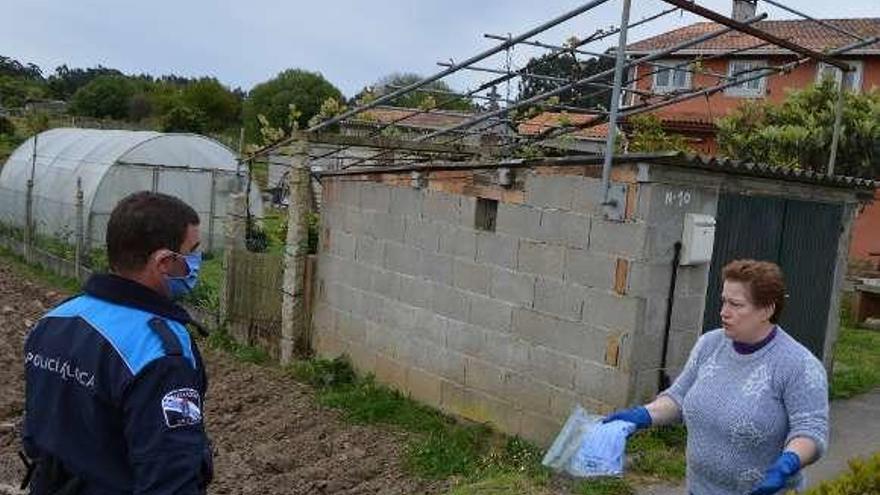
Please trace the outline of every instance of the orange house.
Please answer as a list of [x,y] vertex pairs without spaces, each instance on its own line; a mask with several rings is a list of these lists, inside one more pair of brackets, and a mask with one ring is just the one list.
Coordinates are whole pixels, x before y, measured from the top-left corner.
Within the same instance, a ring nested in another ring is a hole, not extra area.
[[[838,68],[822,63],[810,62],[799,66],[790,71],[772,75],[731,87],[707,97],[699,97],[655,110],[667,130],[687,136],[697,151],[713,154],[717,151],[715,120],[728,114],[745,101],[760,99],[781,102],[791,90],[804,88],[827,77],[835,78],[854,91],[867,91],[880,86],[880,42],[847,53],[842,59],[856,70],[843,74]],[[702,89],[757,75],[762,68],[778,66],[797,60],[798,56],[787,50],[764,43],[755,37],[734,31],[681,51],[666,59],[655,61],[655,65],[643,64],[634,68],[630,75],[636,89],[647,92],[671,95]],[[820,52],[852,44],[858,40],[845,32],[865,38],[880,36],[880,18],[823,19],[838,30],[829,28],[808,20],[778,20],[760,21],[752,25],[759,29]],[[700,22],[631,44],[626,48],[630,56],[637,57],[657,52],[698,36],[723,29],[721,25],[711,22]],[[751,5],[751,11],[733,10],[742,18],[753,17],[755,10],[750,2],[738,0],[734,4]],[[644,95],[629,93],[623,102],[628,105],[642,103]]]
[[[760,99],[781,103],[791,90],[802,89],[827,77],[843,83],[850,90],[860,92],[880,88],[880,42],[848,52],[843,58],[855,70],[845,73],[825,63],[808,62],[791,70],[733,86],[707,97],[699,97],[655,110],[666,131],[685,136],[696,152],[715,155],[718,150],[716,120],[730,113],[745,101]],[[668,58],[656,61],[658,65],[640,64],[629,74],[635,88],[647,92],[673,95],[710,87],[757,75],[759,70],[792,62],[800,58],[790,51],[765,43],[749,35],[734,31],[676,53]],[[880,18],[823,19],[833,29],[809,20],[767,20],[754,23],[757,28],[805,47],[821,52],[858,42],[857,36],[865,39],[880,36]],[[850,254],[852,258],[868,260],[880,270],[880,189],[874,202],[863,209],[854,224]],[[657,52],[698,36],[724,28],[713,22],[699,22],[628,45],[627,52],[633,58]],[[755,2],[747,0],[733,0],[733,18],[741,21],[756,15]],[[639,93],[628,93],[623,100],[625,105],[637,104],[645,100]]]

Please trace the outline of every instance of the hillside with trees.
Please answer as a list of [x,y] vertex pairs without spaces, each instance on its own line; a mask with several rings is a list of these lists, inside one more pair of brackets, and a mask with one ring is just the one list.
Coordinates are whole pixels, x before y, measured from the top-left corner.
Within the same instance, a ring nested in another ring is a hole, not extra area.
[[213,77],[185,77],[174,75],[127,74],[110,67],[72,68],[65,64],[49,72],[36,65],[0,55],[0,164],[16,147],[34,132],[48,127],[75,126],[154,130],[168,132],[192,132],[211,136],[237,149],[241,128],[246,129],[245,144],[262,145],[266,140],[266,129],[288,134],[295,125],[302,127],[321,112],[327,101],[346,102],[340,90],[320,74],[300,69],[289,69],[268,80],[256,85],[248,93],[240,88],[231,88]]

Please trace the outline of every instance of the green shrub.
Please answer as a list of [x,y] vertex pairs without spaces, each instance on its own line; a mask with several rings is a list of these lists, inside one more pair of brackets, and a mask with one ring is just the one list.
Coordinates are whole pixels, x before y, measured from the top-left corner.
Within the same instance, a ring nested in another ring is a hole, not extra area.
[[833,480],[823,482],[818,486],[808,491],[805,495],[857,495],[880,494],[880,451],[868,459],[854,459],[849,461],[849,470]]
[[14,135],[16,130],[15,126],[12,121],[8,118],[4,116],[0,115],[0,135],[6,135],[10,136]]
[[351,384],[355,381],[356,376],[353,368],[349,360],[343,355],[331,360],[317,359],[296,362],[292,366],[291,371],[297,379],[318,388],[323,388]]

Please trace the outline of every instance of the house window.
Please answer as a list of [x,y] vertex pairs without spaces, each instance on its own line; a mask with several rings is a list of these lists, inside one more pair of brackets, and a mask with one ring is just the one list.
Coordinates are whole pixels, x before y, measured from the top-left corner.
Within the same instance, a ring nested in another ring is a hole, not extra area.
[[475,220],[475,227],[479,230],[495,232],[495,228],[497,215],[498,201],[496,200],[484,198],[477,198]]
[[679,60],[666,60],[662,61],[658,61],[652,70],[656,71],[654,74],[653,87],[655,92],[670,92],[690,89],[691,85],[691,72],[689,72],[689,64]]
[[863,75],[863,62],[847,60],[845,62],[851,66],[855,70],[844,73],[838,68],[832,65],[820,62],[818,66],[817,77],[817,82],[821,82],[825,79],[832,79],[836,84],[840,84],[842,79],[845,89],[857,92],[861,90]]
[[754,79],[753,78],[765,71],[766,62],[758,60],[731,60],[728,65],[728,77],[730,81],[744,80],[741,84],[726,88],[725,93],[730,96],[741,97],[761,97],[765,95],[767,76]]

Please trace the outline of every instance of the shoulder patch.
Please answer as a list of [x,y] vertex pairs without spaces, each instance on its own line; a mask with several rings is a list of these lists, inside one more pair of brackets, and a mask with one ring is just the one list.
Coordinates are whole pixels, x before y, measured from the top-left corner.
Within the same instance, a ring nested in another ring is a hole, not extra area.
[[170,428],[195,425],[202,422],[201,400],[199,392],[191,388],[181,388],[167,393],[162,399],[161,404],[166,424]]

